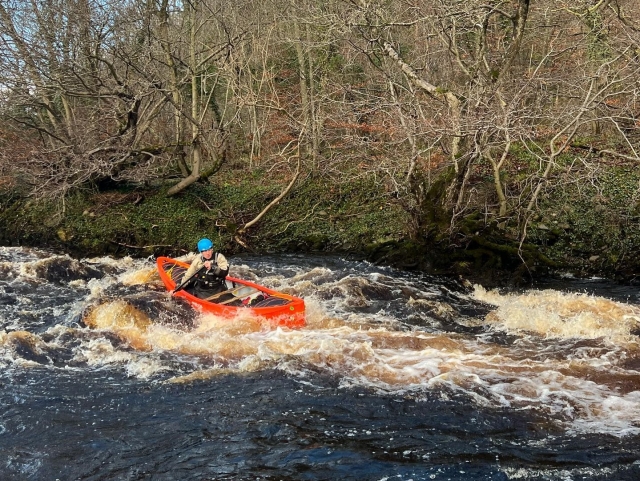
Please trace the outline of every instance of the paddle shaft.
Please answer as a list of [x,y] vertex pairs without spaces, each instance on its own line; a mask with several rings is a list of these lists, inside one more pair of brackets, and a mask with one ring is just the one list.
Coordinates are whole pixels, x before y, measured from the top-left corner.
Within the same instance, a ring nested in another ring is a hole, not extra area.
[[200,269],[191,276],[172,291],[172,295],[183,289],[194,277],[202,272],[202,271],[207,267],[203,265]]

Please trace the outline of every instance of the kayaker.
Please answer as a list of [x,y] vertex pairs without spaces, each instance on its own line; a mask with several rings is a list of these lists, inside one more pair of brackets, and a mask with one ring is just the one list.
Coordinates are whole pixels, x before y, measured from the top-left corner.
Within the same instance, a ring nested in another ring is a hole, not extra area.
[[189,281],[185,290],[195,296],[201,298],[206,298],[214,294],[227,290],[225,279],[229,271],[229,264],[226,258],[221,254],[217,252],[214,253],[214,244],[209,238],[203,238],[197,244],[197,248],[199,252],[182,278],[182,282]]

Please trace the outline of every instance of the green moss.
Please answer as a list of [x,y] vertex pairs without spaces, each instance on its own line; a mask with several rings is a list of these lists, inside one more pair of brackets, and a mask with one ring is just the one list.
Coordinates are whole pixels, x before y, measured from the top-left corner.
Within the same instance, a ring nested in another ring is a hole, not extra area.
[[[165,190],[135,190],[124,188],[116,191],[78,194],[67,200],[64,215],[56,214],[56,205],[46,203],[28,204],[23,199],[1,213],[5,219],[14,218],[12,231],[4,230],[6,245],[8,236],[17,243],[56,246],[82,255],[113,254],[143,255],[176,254],[191,250],[202,236],[209,236],[222,250],[232,253],[243,249],[232,239],[237,229],[256,217],[282,190],[285,181],[278,183],[264,182],[264,172],[238,178],[229,174],[216,176],[214,184],[197,184],[177,196],[167,198]],[[373,177],[348,184],[337,184],[327,188],[325,179],[310,178],[299,184],[264,216],[258,224],[247,232],[245,240],[251,248],[257,250],[333,251],[366,251],[378,244],[397,240],[406,235],[409,223],[407,214],[379,186]]]
[[[437,273],[455,273],[471,276],[491,274],[497,279],[516,275],[523,279],[534,272],[562,266],[581,272],[612,273],[624,268],[633,273],[633,266],[640,265],[640,192],[640,174],[633,169],[614,166],[592,175],[587,182],[578,182],[586,173],[559,169],[539,199],[537,214],[527,223],[527,237],[522,245],[519,235],[521,226],[514,221],[498,223],[486,210],[485,197],[478,197],[476,205],[469,204],[452,226],[451,212],[447,211],[444,200],[455,172],[450,168],[429,184],[419,206],[408,209],[407,199],[390,192],[375,176],[360,176],[357,181],[328,183],[324,178],[310,176],[301,181],[254,226],[244,234],[244,242],[254,251],[316,251],[358,254],[375,262],[428,270]],[[63,249],[78,255],[173,255],[192,250],[200,237],[207,235],[225,252],[232,254],[245,249],[232,238],[239,228],[256,217],[287,185],[288,179],[265,180],[269,174],[258,170],[242,175],[229,169],[216,174],[213,183],[198,183],[176,196],[166,197],[166,189],[137,189],[126,186],[114,191],[78,193],[66,199],[64,204],[32,201],[18,195],[2,197],[0,238],[4,245],[32,245]],[[484,191],[491,179],[478,174],[472,186],[476,195]],[[528,161],[518,158],[519,166]]]
[[564,260],[567,265],[573,265],[583,268],[588,268],[588,259],[595,256],[600,256],[600,268],[610,273],[622,267],[621,263],[640,246],[639,217],[634,214],[635,202],[639,195],[640,173],[635,169],[613,167],[592,178],[590,182],[580,185],[573,183],[554,190],[546,197],[541,205],[541,216],[543,221],[557,237],[557,242],[547,246],[545,250],[550,257]]

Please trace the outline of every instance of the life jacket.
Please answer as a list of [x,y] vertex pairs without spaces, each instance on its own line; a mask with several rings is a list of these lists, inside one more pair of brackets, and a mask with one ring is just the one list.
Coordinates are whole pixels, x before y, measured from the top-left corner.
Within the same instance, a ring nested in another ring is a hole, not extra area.
[[212,267],[208,270],[205,269],[195,275],[195,285],[202,289],[210,289],[220,287],[223,283],[229,270],[220,270],[217,263],[218,255],[217,251],[210,260],[212,263]]

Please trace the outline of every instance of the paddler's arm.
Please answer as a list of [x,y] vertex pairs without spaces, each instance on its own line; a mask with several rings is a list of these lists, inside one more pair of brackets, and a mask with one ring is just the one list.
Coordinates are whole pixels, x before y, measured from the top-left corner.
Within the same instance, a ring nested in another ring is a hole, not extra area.
[[181,283],[183,283],[191,278],[203,267],[204,263],[199,255],[192,262],[187,270],[181,279]]
[[216,260],[217,262],[217,266],[216,275],[223,279],[228,275],[229,271],[229,263],[226,258],[222,254],[218,253]]
[[194,252],[190,252],[179,257],[175,257],[175,260],[191,264],[198,256],[198,254]]

